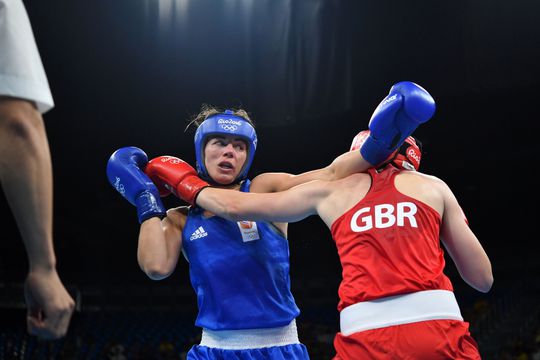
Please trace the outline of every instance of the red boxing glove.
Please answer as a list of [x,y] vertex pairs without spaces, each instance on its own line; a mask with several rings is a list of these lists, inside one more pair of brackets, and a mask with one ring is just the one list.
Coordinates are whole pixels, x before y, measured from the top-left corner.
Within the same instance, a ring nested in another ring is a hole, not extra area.
[[167,195],[163,188],[165,188],[181,199],[192,205],[195,205],[196,198],[200,191],[210,184],[200,179],[195,169],[186,162],[176,157],[168,156],[161,156],[150,160],[144,171],[157,186],[162,196]]

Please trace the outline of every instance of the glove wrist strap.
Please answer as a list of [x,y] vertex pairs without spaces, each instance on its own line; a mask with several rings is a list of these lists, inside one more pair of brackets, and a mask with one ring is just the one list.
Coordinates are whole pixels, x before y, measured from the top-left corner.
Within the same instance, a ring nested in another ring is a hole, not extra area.
[[137,209],[139,224],[146,220],[150,218],[155,217],[163,218],[166,214],[166,210],[157,192],[157,190],[154,192],[150,190],[145,190],[139,194],[135,200],[135,204]]

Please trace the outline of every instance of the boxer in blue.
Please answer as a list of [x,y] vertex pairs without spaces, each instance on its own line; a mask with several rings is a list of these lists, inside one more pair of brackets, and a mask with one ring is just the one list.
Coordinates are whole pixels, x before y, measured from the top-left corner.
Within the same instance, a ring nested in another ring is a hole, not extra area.
[[[311,180],[335,180],[366,169],[385,160],[418,125],[430,119],[435,111],[434,101],[424,89],[410,82],[403,82],[395,85],[374,113],[370,122],[371,133],[362,150],[343,154],[327,167],[298,175],[279,173],[260,174],[251,182],[246,179],[257,145],[257,135],[245,111],[226,111],[222,113],[211,109],[200,116],[204,120],[198,128],[195,137],[197,172],[182,160],[169,156],[161,156],[149,162],[145,153],[140,149],[133,147],[122,148],[113,153],[107,165],[107,175],[110,182],[129,202],[136,206],[141,227],[139,235],[138,258],[142,270],[152,279],[158,280],[170,276],[182,251],[189,262],[191,283],[197,294],[199,311],[195,324],[203,329],[201,343],[189,350],[188,359],[309,359],[307,350],[298,340],[295,318],[300,314],[290,289],[287,223],[249,222],[233,222],[213,215],[194,205],[196,196],[201,189],[209,185],[246,192],[278,192]],[[171,192],[192,205],[166,210],[159,198]]]

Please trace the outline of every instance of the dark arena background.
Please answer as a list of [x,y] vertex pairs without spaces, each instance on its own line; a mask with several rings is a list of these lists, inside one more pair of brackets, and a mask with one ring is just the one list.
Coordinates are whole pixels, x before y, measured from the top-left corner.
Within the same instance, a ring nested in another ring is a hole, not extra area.
[[[257,126],[259,146],[249,177],[268,171],[302,172],[324,166],[348,149],[354,134],[366,128],[372,112],[394,83],[408,79],[425,87],[437,101],[437,111],[433,119],[414,132],[423,142],[425,151],[421,170],[445,180],[453,190],[492,262],[495,281],[490,293],[480,294],[464,283],[449,257],[446,273],[451,277],[460,306],[485,359],[539,359],[540,295],[538,239],[538,182],[536,172],[539,154],[540,4],[535,0],[424,1],[290,0],[25,0],[26,7],[57,106],[44,116],[51,148],[54,172],[54,239],[60,275],[78,304],[66,338],[55,341],[41,341],[26,334],[22,286],[28,265],[22,241],[3,195],[0,199],[0,359],[182,359],[201,331],[193,326],[197,302],[189,282],[187,262],[181,259],[173,276],[154,283],[139,269],[136,259],[138,225],[135,208],[122,199],[107,182],[104,165],[115,149],[132,144],[145,150],[149,157],[175,154],[194,165],[193,132],[184,128],[203,103],[223,107],[243,107],[251,114]],[[337,289],[342,271],[330,233],[319,218],[312,217],[289,226],[292,290],[302,311],[298,321],[300,338],[307,346],[313,360],[333,357],[332,338],[338,328]],[[183,205],[173,197],[164,199],[168,207]]]

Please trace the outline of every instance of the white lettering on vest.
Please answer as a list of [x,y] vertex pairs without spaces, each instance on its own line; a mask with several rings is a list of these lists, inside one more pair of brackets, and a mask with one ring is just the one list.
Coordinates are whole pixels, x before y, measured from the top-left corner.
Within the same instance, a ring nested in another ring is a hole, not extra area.
[[387,228],[396,224],[401,227],[404,226],[404,219],[407,218],[410,226],[416,228],[418,227],[416,219],[414,216],[417,212],[417,208],[415,204],[411,202],[400,202],[395,207],[390,204],[383,204],[375,205],[373,211],[371,211],[371,207],[366,207],[359,210],[352,216],[350,225],[353,232],[362,232],[373,228],[373,224],[375,224],[375,228]]

